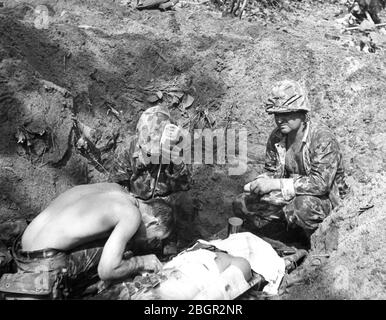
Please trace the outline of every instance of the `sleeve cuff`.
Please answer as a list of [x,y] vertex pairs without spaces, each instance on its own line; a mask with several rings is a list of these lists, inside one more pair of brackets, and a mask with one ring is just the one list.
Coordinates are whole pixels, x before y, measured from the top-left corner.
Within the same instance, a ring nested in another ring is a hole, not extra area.
[[282,196],[283,196],[284,200],[288,201],[295,197],[295,192],[294,183],[293,179],[289,178],[287,179],[280,179],[280,184]]

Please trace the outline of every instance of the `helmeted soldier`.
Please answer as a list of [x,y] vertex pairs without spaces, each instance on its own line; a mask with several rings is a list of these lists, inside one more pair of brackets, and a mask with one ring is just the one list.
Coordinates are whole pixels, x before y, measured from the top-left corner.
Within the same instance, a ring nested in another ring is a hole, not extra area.
[[[157,105],[146,110],[142,113],[138,121],[135,134],[126,137],[117,147],[114,152],[105,154],[102,161],[101,153],[90,140],[79,148],[79,142],[84,140],[81,130],[77,130],[78,139],[76,143],[79,151],[100,171],[108,174],[108,181],[118,183],[138,198],[145,200],[158,197],[165,197],[190,188],[191,180],[191,174],[188,166],[180,155],[182,149],[180,145],[183,140],[184,132],[174,122],[167,108]],[[166,137],[167,142],[162,141]]]
[[[173,152],[177,152],[177,158],[181,159],[178,155],[180,149],[177,145],[183,135],[182,129],[174,124],[169,112],[167,109],[160,106],[155,106],[144,111],[137,124],[137,134],[131,141],[125,153],[120,154],[117,158],[127,165],[124,165],[126,172],[131,172],[129,187],[130,191],[140,198],[146,200],[154,196],[164,197],[179,191],[187,191],[190,187],[191,179],[191,175],[187,165],[182,160],[176,163],[173,161],[174,157]],[[173,140],[168,139],[167,143],[162,139],[166,136],[175,136]]]
[[233,203],[233,208],[236,215],[240,216],[256,227],[261,227],[273,220],[285,218],[288,225],[296,225],[301,227],[307,236],[311,235],[322,221],[330,214],[331,210],[339,204],[340,200],[347,192],[341,151],[337,140],[332,132],[327,126],[315,123],[310,118],[311,107],[305,90],[298,82],[291,80],[277,82],[266,105],[266,112],[274,115],[277,126],[270,135],[266,149],[265,168],[266,172],[244,186],[244,193],[238,196]]

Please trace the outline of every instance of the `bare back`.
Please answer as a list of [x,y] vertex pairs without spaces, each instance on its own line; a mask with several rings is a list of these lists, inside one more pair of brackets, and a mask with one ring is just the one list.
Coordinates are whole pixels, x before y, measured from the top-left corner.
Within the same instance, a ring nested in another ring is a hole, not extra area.
[[[63,250],[68,250],[83,244],[99,239],[107,238],[111,232],[121,220],[125,220],[125,225],[130,227],[137,228],[136,222],[138,211],[134,204],[134,198],[123,190],[118,184],[108,183],[100,183],[98,184],[84,185],[78,186],[66,191],[58,197],[41,213],[33,220],[24,233],[22,239],[22,248],[26,251],[30,251],[51,248]],[[127,230],[131,233],[137,230]]]

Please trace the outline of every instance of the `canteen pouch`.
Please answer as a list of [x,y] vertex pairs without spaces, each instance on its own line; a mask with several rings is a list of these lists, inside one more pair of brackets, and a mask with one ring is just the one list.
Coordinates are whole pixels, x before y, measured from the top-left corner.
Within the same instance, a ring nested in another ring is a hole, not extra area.
[[3,275],[0,280],[0,291],[6,299],[16,300],[27,299],[59,299],[62,297],[62,293],[60,289],[63,289],[63,274],[61,274],[50,272],[39,272],[35,273],[27,272],[19,272],[17,273],[8,273]]

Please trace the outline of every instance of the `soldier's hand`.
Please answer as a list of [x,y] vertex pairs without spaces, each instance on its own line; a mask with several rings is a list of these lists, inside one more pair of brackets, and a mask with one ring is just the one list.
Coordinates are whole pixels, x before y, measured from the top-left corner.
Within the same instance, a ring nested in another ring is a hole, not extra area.
[[253,190],[255,186],[255,182],[257,179],[255,180],[250,182],[245,185],[244,186],[244,192],[249,193],[253,193]]
[[269,180],[265,178],[258,178],[249,183],[244,186],[244,191],[249,193],[253,193],[260,194],[260,190],[263,186],[264,189],[264,187],[265,186],[261,185],[261,180]]
[[261,195],[266,194],[274,190],[280,190],[280,181],[277,179],[267,178],[261,177],[251,182],[244,187],[244,191]]
[[258,194],[262,195],[270,192],[271,190],[272,192],[271,185],[271,180],[273,179],[262,178],[260,179],[256,179],[256,180],[252,182],[251,188],[252,192]]
[[157,255],[151,254],[147,255],[145,255],[140,257],[142,261],[142,269],[145,271],[152,271],[157,272],[161,270],[163,266],[162,264],[156,256]]

